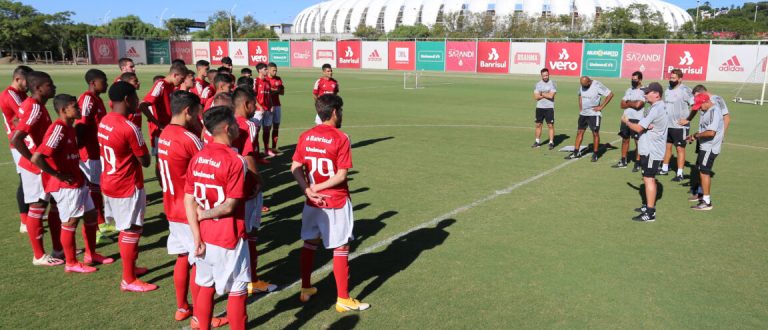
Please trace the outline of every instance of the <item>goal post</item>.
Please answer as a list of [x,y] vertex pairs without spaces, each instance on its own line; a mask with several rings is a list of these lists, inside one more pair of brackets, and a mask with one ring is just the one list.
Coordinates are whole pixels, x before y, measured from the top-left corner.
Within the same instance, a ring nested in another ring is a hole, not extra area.
[[766,88],[768,84],[768,55],[759,61],[748,77],[739,87],[736,91],[733,101],[739,103],[751,104],[763,106],[768,103],[766,92],[767,92]]
[[403,89],[408,90],[419,89],[423,89],[422,71],[414,71],[412,72],[403,72]]

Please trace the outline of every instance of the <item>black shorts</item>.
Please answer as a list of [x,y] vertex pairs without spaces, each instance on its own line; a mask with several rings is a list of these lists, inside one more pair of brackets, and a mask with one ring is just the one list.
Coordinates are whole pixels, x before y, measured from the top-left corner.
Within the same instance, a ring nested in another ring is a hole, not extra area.
[[599,132],[601,121],[601,116],[589,116],[579,115],[578,122],[578,130],[585,130],[588,126],[592,132]]
[[553,124],[554,122],[554,109],[552,108],[536,108],[535,117],[535,122],[537,123],[541,123],[545,121],[545,119],[548,124]]
[[696,166],[700,173],[711,175],[714,162],[718,155],[709,151],[700,150],[698,154]]
[[687,135],[688,128],[668,128],[667,142],[679,147],[685,147],[687,143],[686,139]]
[[640,155],[640,164],[642,171],[642,176],[645,177],[654,178],[658,172],[661,164],[661,160],[656,160],[650,161],[649,156],[647,155]]
[[[639,133],[636,132],[631,130],[627,125],[622,122],[619,130],[618,135],[624,139],[632,138],[637,139],[639,138]],[[639,123],[639,120],[635,119],[630,119],[629,122],[631,123],[635,123],[635,124]]]

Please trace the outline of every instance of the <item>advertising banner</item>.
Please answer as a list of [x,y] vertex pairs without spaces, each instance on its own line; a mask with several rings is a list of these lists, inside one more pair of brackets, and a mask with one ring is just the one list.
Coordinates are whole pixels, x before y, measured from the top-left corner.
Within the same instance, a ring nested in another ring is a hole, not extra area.
[[269,41],[269,56],[270,62],[273,62],[279,66],[284,67],[288,67],[291,65],[290,58],[290,43],[287,41]]
[[389,57],[388,62],[390,70],[415,70],[415,42],[409,41],[393,41],[388,43],[388,51]]
[[620,43],[586,43],[584,47],[582,75],[598,77],[619,77],[621,64],[622,46]]
[[171,60],[169,42],[168,40],[146,40],[147,56],[148,64],[170,64]]
[[645,44],[625,43],[623,48],[621,78],[631,78],[632,73],[636,71],[642,72],[644,79],[651,80],[663,79],[663,74],[664,44]]
[[477,73],[509,73],[509,58],[510,46],[508,42],[478,42],[478,60]]
[[467,42],[463,41],[448,41],[446,44],[446,71],[459,72],[475,72],[476,68],[477,55],[476,42],[472,41]]
[[192,43],[188,41],[170,41],[170,53],[172,59],[180,59],[184,61],[188,65],[194,65],[192,53]]
[[196,62],[200,60],[205,60],[210,62],[211,58],[210,57],[210,46],[208,42],[192,42],[193,57],[193,61]]
[[259,63],[269,64],[269,45],[268,41],[264,40],[265,41],[248,41],[248,55],[249,53],[248,62],[248,66],[255,66]]
[[510,73],[521,74],[540,74],[541,69],[545,67],[546,43],[542,42],[512,42],[510,45]]
[[117,64],[119,57],[117,40],[106,38],[90,38],[90,48],[91,64]]
[[386,70],[388,67],[388,43],[383,41],[364,41],[362,44],[362,68],[367,69],[382,69]]
[[416,43],[416,70],[433,71],[445,71],[445,62],[446,42],[442,41],[420,41]]
[[546,67],[550,70],[550,74],[554,75],[569,76],[580,76],[581,72],[582,54],[582,48],[583,44],[579,42],[552,42],[547,43],[546,56]]
[[336,42],[316,41],[313,44],[313,66],[318,68],[327,63],[328,64],[335,65],[336,61]]
[[292,67],[313,67],[313,57],[312,53],[313,49],[312,41],[290,41],[290,48],[291,58],[290,62]]
[[142,40],[135,40],[119,39],[118,42],[119,57],[122,58],[123,57],[132,59],[135,64],[147,64],[146,51],[146,43]]
[[337,61],[337,67],[342,68],[346,68],[361,69],[361,41],[357,40],[344,40],[337,42],[337,48],[338,52]]
[[229,56],[232,60],[234,66],[248,66],[249,59],[248,54],[248,43],[245,41],[237,41],[233,42],[229,42]]
[[210,61],[212,66],[217,66],[221,65],[221,58],[228,56],[229,52],[228,43],[227,41],[210,41],[210,47],[211,59]]
[[708,71],[706,79],[708,81],[739,82],[745,82],[758,64],[758,55],[759,47],[756,45],[721,45],[713,44],[710,49]]
[[681,69],[684,75],[684,80],[706,80],[707,74],[710,44],[667,44],[665,60],[665,78],[668,77],[669,71],[673,69]]

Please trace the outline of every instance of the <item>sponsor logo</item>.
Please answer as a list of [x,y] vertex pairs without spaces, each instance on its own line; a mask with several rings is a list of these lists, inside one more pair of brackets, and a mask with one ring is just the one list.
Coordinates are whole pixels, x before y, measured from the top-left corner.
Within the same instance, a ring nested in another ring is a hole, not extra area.
[[240,59],[245,58],[244,54],[242,49],[237,49],[237,50],[233,56],[233,57],[238,58]]
[[132,58],[136,58],[140,57],[140,56],[136,50],[135,47],[131,46],[126,52],[126,57]]
[[217,56],[223,56],[223,50],[221,46],[217,46],[216,55]]
[[519,53],[515,53],[514,60],[514,64],[540,64],[541,62],[541,58],[540,53],[534,52],[517,52]]
[[354,56],[354,53],[351,47],[352,46],[347,46],[344,57],[349,58]]
[[692,65],[694,62],[694,60],[689,51],[684,51],[684,56],[679,58],[681,59],[680,60],[679,65]]
[[446,53],[448,58],[457,58],[459,59],[458,64],[459,67],[463,67],[464,63],[463,60],[466,59],[470,59],[475,57],[475,52],[471,50],[448,49]]
[[315,55],[315,59],[319,60],[322,59],[328,59],[333,60],[334,58],[335,52],[332,50],[317,50]]
[[202,57],[207,58],[209,55],[209,51],[206,49],[199,49],[199,48],[194,50],[194,56],[197,57]]
[[275,47],[270,47],[270,51],[273,52],[289,52],[289,48],[287,47],[277,46],[273,46]]
[[191,49],[188,47],[180,46],[176,46],[178,47],[173,47],[173,51],[179,54],[186,54],[191,53]]
[[559,54],[559,60],[568,60],[570,56],[569,55],[566,48],[562,48],[561,52]]
[[496,48],[491,48],[491,52],[488,55],[488,61],[496,61],[499,59],[499,55]]
[[579,63],[575,62],[568,61],[570,56],[565,48],[562,48],[561,52],[559,53],[557,61],[549,61],[549,66],[551,69],[563,71],[576,71],[579,67]]
[[410,61],[409,56],[409,48],[405,47],[396,47],[395,50],[395,61],[399,63],[407,63]]
[[625,56],[625,60],[629,62],[661,62],[663,57],[659,54],[634,53],[627,53]]
[[422,51],[418,53],[418,58],[420,61],[427,62],[435,62],[435,63],[444,61],[443,60],[443,56],[442,52],[438,51]]
[[310,50],[307,50],[303,51],[293,52],[293,58],[295,59],[302,60],[306,60],[311,59],[311,52]]
[[368,57],[368,61],[371,62],[381,62],[382,60],[382,59],[379,53],[375,48]]
[[601,57],[606,56],[615,57],[619,57],[619,53],[618,51],[600,50],[590,50],[586,52],[587,55]]
[[342,64],[356,64],[354,65],[360,64],[360,58],[358,57],[353,57],[355,56],[355,52],[353,50],[351,46],[347,46],[346,50],[344,52],[343,56],[338,59],[339,63]]
[[732,72],[743,72],[744,68],[741,64],[737,56],[735,55],[720,65],[718,68],[719,71]]
[[[705,67],[702,66],[698,67],[677,67],[677,68],[681,70],[684,75],[701,74],[705,73],[704,72],[704,68]],[[676,67],[674,66],[668,66],[668,68],[667,72],[669,72],[675,69],[676,69]]]
[[273,60],[276,61],[288,61],[288,59],[289,59],[287,55],[281,54],[277,55],[273,54],[272,57]]
[[261,47],[259,46],[261,45],[257,45],[256,49],[255,50],[255,54],[259,55],[263,53],[263,51]]
[[107,44],[101,43],[98,47],[98,51],[100,56],[103,57],[110,57],[111,55],[111,49]]

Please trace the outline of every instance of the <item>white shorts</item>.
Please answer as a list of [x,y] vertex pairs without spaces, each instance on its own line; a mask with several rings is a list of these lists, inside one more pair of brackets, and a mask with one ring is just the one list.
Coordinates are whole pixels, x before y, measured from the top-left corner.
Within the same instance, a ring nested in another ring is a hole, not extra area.
[[90,191],[87,185],[84,185],[79,188],[61,188],[59,191],[50,193],[52,197],[56,202],[60,217],[62,222],[66,222],[73,218],[80,218],[87,212],[93,210],[95,207],[90,195]]
[[13,160],[16,167],[16,173],[20,173],[21,169],[18,165],[21,157],[20,153],[14,148],[12,148],[10,149]]
[[24,202],[27,204],[35,203],[39,201],[39,200],[48,201],[50,197],[50,195],[44,192],[41,174],[34,174],[23,168],[19,168],[19,173],[21,177],[22,187],[24,195]]
[[88,182],[96,185],[100,185],[100,178],[102,170],[102,165],[100,160],[92,160],[87,160],[80,162],[80,168]]
[[129,229],[132,225],[143,226],[146,203],[146,195],[144,189],[135,188],[133,195],[125,198],[115,198],[104,195],[104,211],[105,217],[114,219],[116,229],[121,231]]
[[281,122],[281,106],[273,106],[272,109],[272,123],[275,124],[280,124]]
[[255,229],[256,230],[260,229],[261,223],[263,200],[263,196],[262,192],[259,192],[256,198],[250,199],[245,202],[245,218],[246,232],[250,232]]
[[206,243],[206,250],[204,256],[196,260],[196,276],[195,281],[198,285],[206,287],[215,287],[217,294],[222,295],[228,292],[246,290],[247,284],[251,281],[250,270],[250,258],[246,239],[240,239],[234,249],[228,249],[211,244]]
[[316,115],[315,120],[315,124],[318,125],[322,124],[322,122],[319,116],[320,115]]
[[158,144],[159,136],[157,137],[152,137],[153,144],[152,142],[151,147],[151,151],[150,149],[151,156],[155,157],[158,156]]
[[194,252],[195,248],[194,244],[194,240],[189,224],[169,221],[169,235],[167,239],[167,244],[168,254],[174,255],[185,254],[189,254],[188,259],[190,264],[194,264]]
[[348,198],[344,207],[337,209],[318,208],[310,206],[305,203],[302,215],[301,240],[307,240],[321,238],[326,249],[333,249],[344,245],[353,239],[353,216],[351,200]]

